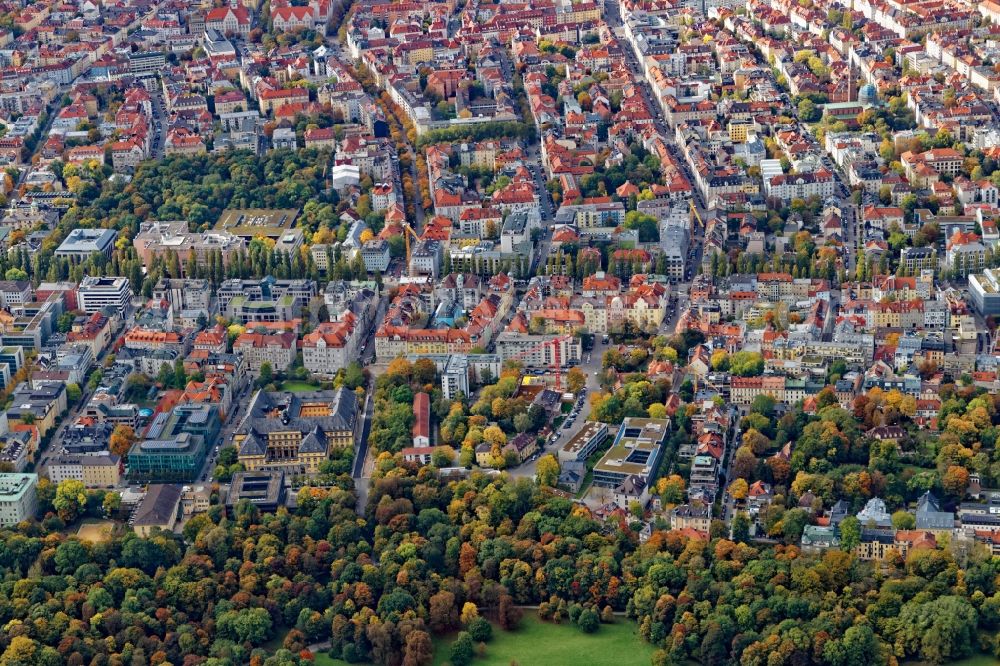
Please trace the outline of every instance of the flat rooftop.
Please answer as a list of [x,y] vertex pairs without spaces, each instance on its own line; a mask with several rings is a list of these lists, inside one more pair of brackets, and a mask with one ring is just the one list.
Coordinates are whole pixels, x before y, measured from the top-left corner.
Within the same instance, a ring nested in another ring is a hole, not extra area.
[[226,231],[234,235],[251,238],[258,236],[264,236],[277,238],[293,227],[298,214],[298,209],[228,209],[223,211],[215,227],[216,231]]
[[606,436],[607,430],[607,424],[600,422],[588,421],[580,431],[579,431],[568,441],[563,445],[562,450],[571,454],[575,454],[580,451],[595,437],[599,435],[603,432]]
[[660,449],[668,433],[670,421],[666,419],[626,418],[620,427],[610,448],[595,466],[594,470],[595,474],[628,475],[635,474],[649,480],[659,459]]

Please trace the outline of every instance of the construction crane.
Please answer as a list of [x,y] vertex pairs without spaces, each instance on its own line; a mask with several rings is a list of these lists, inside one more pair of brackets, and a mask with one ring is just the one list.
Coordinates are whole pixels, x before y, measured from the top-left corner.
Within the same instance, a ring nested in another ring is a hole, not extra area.
[[561,343],[572,337],[568,335],[562,335],[541,342],[528,349],[513,356],[513,359],[524,359],[525,357],[538,351],[549,345],[552,345],[552,362],[550,365],[554,367],[555,373],[555,387],[557,391],[561,391],[562,360]]
[[697,208],[695,205],[693,198],[689,200],[689,206],[691,211],[692,229],[693,232],[695,228],[694,221],[697,220],[699,226],[704,228],[705,224],[697,210]]
[[405,245],[405,254],[408,272],[409,270],[411,254],[410,237],[412,235],[415,241],[420,239],[412,228],[408,221],[404,221],[402,225]]

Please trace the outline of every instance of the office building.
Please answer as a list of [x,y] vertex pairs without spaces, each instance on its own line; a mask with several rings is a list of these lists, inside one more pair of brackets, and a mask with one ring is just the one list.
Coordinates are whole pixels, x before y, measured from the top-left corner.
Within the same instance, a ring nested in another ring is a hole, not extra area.
[[567,442],[563,446],[558,453],[560,463],[575,461],[586,461],[606,438],[608,434],[607,424],[596,421],[590,421]]
[[0,527],[10,527],[34,517],[37,509],[37,492],[38,474],[0,473]]
[[171,411],[158,414],[147,431],[144,439],[132,445],[128,458],[128,474],[130,479],[137,481],[183,482],[195,480],[203,468],[208,449],[217,442],[220,429],[220,420],[217,406],[212,404],[185,404],[174,407]]
[[95,253],[101,254],[110,259],[117,236],[117,231],[110,229],[89,229],[77,228],[70,232],[54,253],[56,257],[65,257],[77,262],[85,260]]
[[122,317],[127,310],[132,296],[128,278],[122,277],[100,277],[86,276],[81,283],[78,292],[78,302],[80,309],[86,313],[91,314],[98,312],[110,307]]
[[623,421],[610,448],[595,466],[593,472],[593,485],[609,488],[616,488],[631,475],[635,475],[644,480],[647,486],[651,484],[655,478],[662,455],[663,445],[666,439],[670,423],[668,419],[635,418],[630,417]]

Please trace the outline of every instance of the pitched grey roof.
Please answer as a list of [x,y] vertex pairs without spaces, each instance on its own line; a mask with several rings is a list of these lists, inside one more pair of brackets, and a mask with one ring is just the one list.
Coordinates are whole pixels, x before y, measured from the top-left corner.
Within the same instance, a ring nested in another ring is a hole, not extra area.
[[327,449],[325,442],[325,436],[318,426],[311,431],[301,440],[299,448],[299,453],[325,453]]
[[251,429],[244,440],[240,443],[240,455],[249,456],[257,456],[266,454],[266,442],[255,430]]
[[[245,416],[236,433],[247,433],[253,430],[260,434],[296,429],[305,434],[318,426],[325,433],[354,430],[357,417],[357,398],[353,392],[342,387],[333,391],[317,391],[305,393],[273,392],[258,391],[251,400]],[[301,417],[300,413],[303,402],[317,402],[315,401],[329,402],[331,406],[331,415],[322,417]],[[281,416],[273,417],[268,415],[276,411],[280,412]]]
[[181,496],[181,486],[168,484],[154,484],[149,486],[146,496],[136,510],[134,522],[134,526],[154,526],[166,524],[175,515]]
[[639,476],[634,474],[627,476],[624,480],[615,490],[616,493],[620,493],[625,495],[638,497],[641,496],[646,486],[645,480]]
[[941,511],[936,497],[928,491],[918,499],[916,515],[916,529],[950,529],[954,527],[954,515],[950,512]]

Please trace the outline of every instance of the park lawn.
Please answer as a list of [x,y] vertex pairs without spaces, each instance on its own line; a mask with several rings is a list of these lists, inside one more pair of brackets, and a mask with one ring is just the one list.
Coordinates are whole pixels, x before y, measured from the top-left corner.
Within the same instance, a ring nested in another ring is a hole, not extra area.
[[[1000,666],[1000,659],[998,659],[986,654],[978,654],[964,659],[952,662],[948,662],[948,666]],[[925,662],[913,661],[915,662],[902,662],[906,666],[930,666]]]
[[[508,666],[513,660],[524,666],[540,665],[549,666],[578,666],[582,663],[592,666],[648,666],[655,648],[638,637],[638,627],[633,621],[617,617],[615,624],[602,624],[595,634],[585,634],[575,626],[565,623],[558,625],[540,621],[534,611],[525,612],[520,628],[512,632],[501,631],[495,624],[492,640],[487,644],[486,656],[473,659],[472,666]],[[434,666],[443,666],[448,663],[449,649],[454,637],[434,640]]]
[[303,381],[289,380],[282,383],[280,387],[282,391],[299,392],[310,392],[319,390],[319,387],[307,383]]

